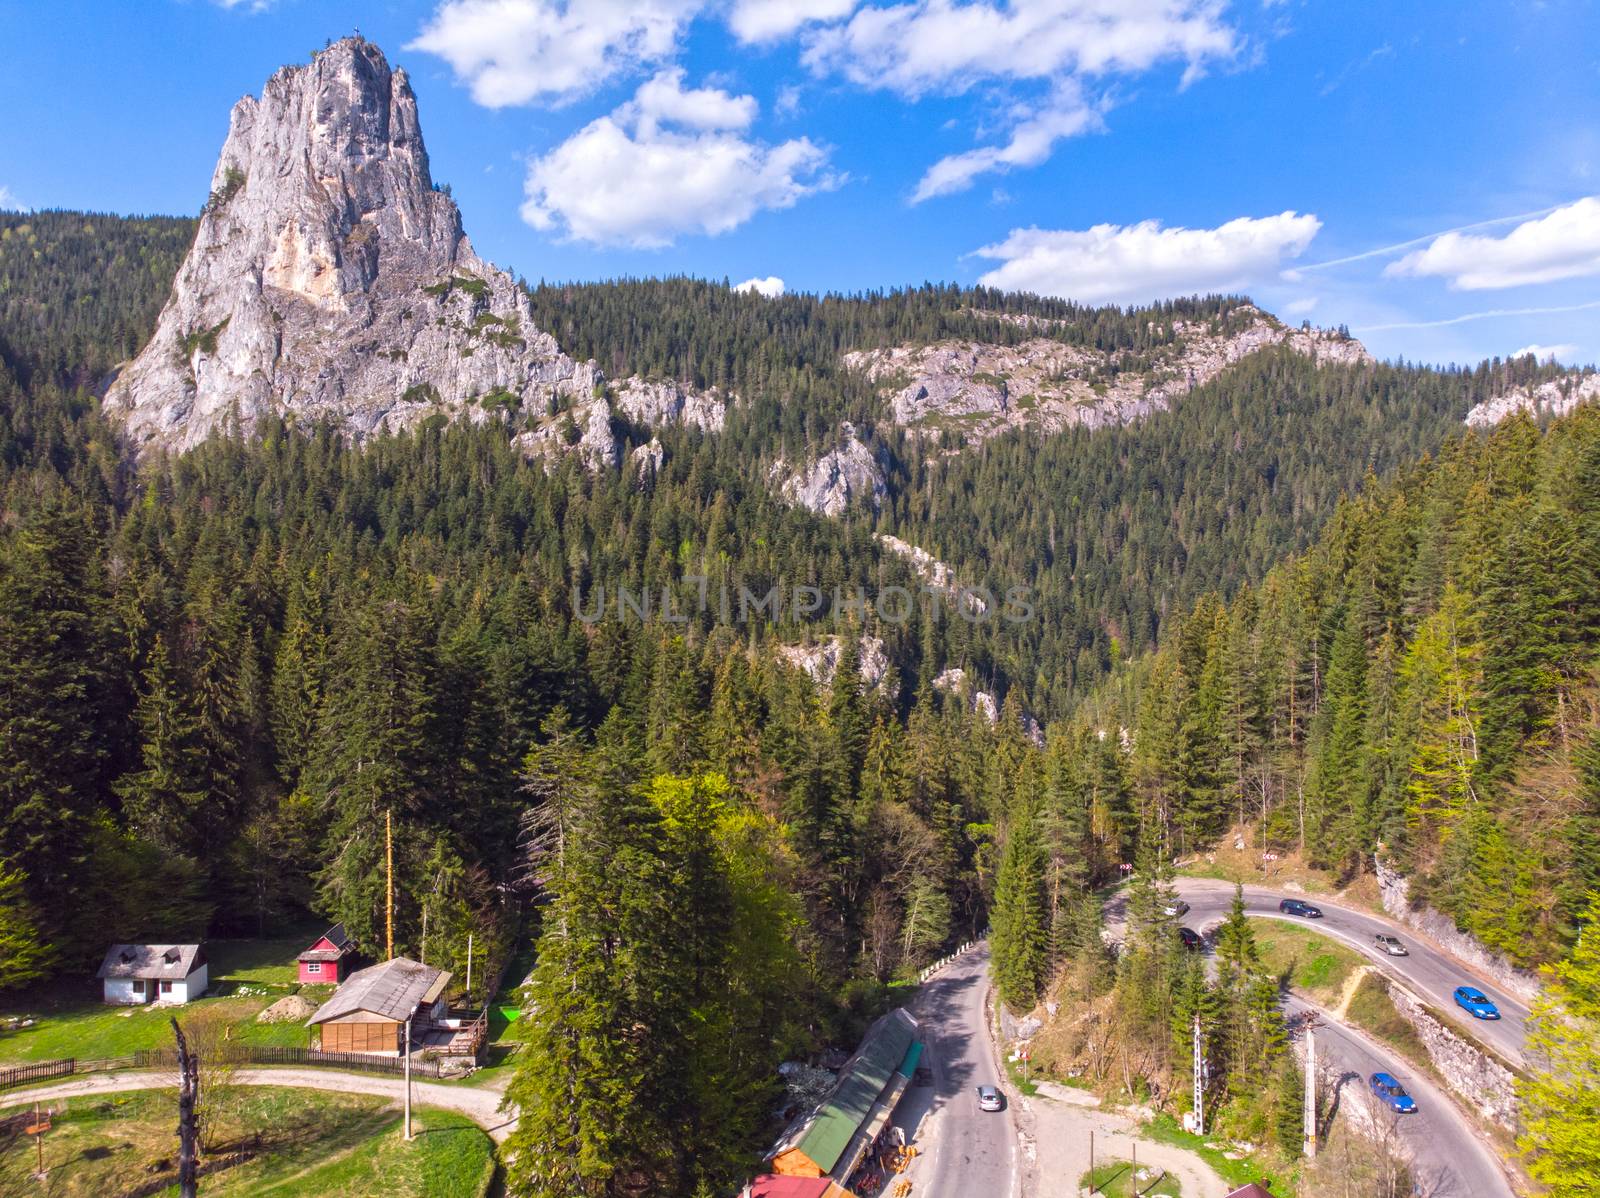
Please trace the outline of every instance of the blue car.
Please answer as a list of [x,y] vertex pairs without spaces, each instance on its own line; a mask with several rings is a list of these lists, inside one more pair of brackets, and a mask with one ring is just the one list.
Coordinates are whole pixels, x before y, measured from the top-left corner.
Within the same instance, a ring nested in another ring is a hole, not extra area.
[[1314,905],[1297,899],[1283,899],[1279,905],[1279,911],[1285,914],[1314,919],[1322,918],[1322,911]]
[[1395,1077],[1386,1072],[1376,1072],[1369,1079],[1370,1087],[1379,1100],[1397,1113],[1404,1114],[1413,1113],[1418,1109],[1415,1102]]
[[1468,986],[1459,986],[1452,992],[1456,1003],[1476,1018],[1482,1020],[1499,1020],[1501,1016],[1495,1004],[1478,989]]

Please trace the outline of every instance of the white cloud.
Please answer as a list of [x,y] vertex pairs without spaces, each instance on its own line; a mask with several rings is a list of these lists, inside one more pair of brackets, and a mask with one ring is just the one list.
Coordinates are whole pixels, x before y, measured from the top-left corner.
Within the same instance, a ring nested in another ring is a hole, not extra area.
[[912,203],[968,189],[979,175],[991,172],[1005,172],[1014,167],[1036,166],[1047,160],[1058,140],[1105,128],[1100,110],[1085,101],[1081,88],[1075,80],[1069,79],[1058,85],[1048,103],[1037,109],[1020,108],[1015,112],[1016,122],[1011,128],[1009,141],[1003,145],[981,147],[941,159],[926,171],[912,194]]
[[775,276],[753,277],[736,284],[731,290],[742,293],[751,292],[758,294],[766,298],[775,298],[784,294],[787,286],[782,278]]
[[229,11],[242,8],[252,13],[261,13],[274,6],[275,0],[212,0],[217,6]]
[[664,247],[685,233],[716,234],[736,228],[762,210],[788,208],[807,195],[843,181],[827,171],[827,151],[804,137],[769,146],[745,135],[758,110],[755,100],[716,89],[683,89],[681,71],[664,71],[640,87],[633,101],[592,122],[529,166],[522,217],[539,230],[558,230],[571,239],[644,248]]
[[26,212],[32,210],[23,203],[10,188],[4,185],[0,185],[0,210]]
[[1013,230],[1003,242],[978,249],[975,254],[1003,263],[981,277],[982,284],[1004,289],[1060,296],[1088,303],[1137,303],[1176,295],[1235,291],[1276,274],[1283,260],[1303,253],[1322,225],[1315,216],[1287,211],[1271,217],[1235,219],[1213,229],[1164,228],[1154,219],[1129,226],[1100,225],[1084,231],[1055,231],[1030,228]]
[[1600,197],[1586,197],[1537,219],[1526,220],[1501,238],[1450,232],[1437,237],[1426,248],[1409,254],[1386,268],[1385,276],[1444,277],[1453,290],[1481,290],[1507,288],[1600,274]]
[[833,21],[849,15],[855,7],[855,0],[735,0],[728,22],[736,36],[746,44],[771,42],[792,35],[804,25],[815,22]]
[[1572,358],[1580,351],[1576,344],[1564,343],[1545,345],[1536,343],[1524,346],[1512,352],[1508,357],[1513,359],[1531,355],[1539,361],[1554,360],[1558,361]]
[[1203,71],[1208,61],[1234,58],[1240,45],[1233,30],[1222,21],[1219,0],[1016,0],[1008,4],[946,0],[918,0],[889,7],[863,7],[847,22],[811,34],[803,60],[817,73],[837,72],[863,87],[889,89],[914,98],[931,92],[958,93],[986,80],[1053,80],[1068,74],[1102,75],[1145,71],[1166,60],[1186,62],[1189,78]]
[[559,104],[591,92],[618,74],[648,67],[672,58],[685,28],[703,6],[705,0],[445,0],[407,49],[424,51],[443,58],[480,105],[497,108],[542,100]]
[[1303,317],[1309,315],[1317,306],[1319,302],[1319,297],[1306,297],[1289,302],[1283,306],[1283,310],[1286,315]]

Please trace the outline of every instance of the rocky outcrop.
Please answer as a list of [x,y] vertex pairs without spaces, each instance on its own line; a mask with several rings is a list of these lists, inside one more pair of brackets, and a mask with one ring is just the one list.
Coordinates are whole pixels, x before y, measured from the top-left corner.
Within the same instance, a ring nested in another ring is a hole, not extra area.
[[875,538],[885,549],[907,560],[917,574],[928,586],[965,605],[969,611],[980,615],[988,610],[989,604],[981,595],[960,586],[951,567],[925,550],[890,534],[876,534]]
[[656,427],[674,424],[682,424],[710,432],[722,431],[726,412],[726,403],[716,390],[701,392],[675,380],[647,380],[632,375],[611,387],[613,405],[619,413],[635,423]]
[[[779,645],[776,649],[777,656],[787,664],[806,673],[818,687],[825,690],[831,687],[844,646],[843,637],[830,636],[811,644],[799,645]],[[891,702],[898,697],[898,687],[889,688],[890,663],[881,638],[868,635],[861,637],[858,643],[858,670],[864,689],[883,691]]]
[[1469,427],[1492,427],[1519,411],[1529,413],[1536,418],[1563,416],[1581,404],[1600,398],[1600,374],[1586,373],[1581,375],[1569,375],[1534,386],[1516,388],[1474,406],[1464,419]]
[[803,466],[792,468],[781,459],[772,466],[770,474],[784,500],[823,515],[837,518],[854,505],[864,504],[877,512],[888,492],[883,467],[877,455],[862,442],[851,423],[840,424],[838,439],[834,447]]
[[403,70],[392,70],[377,46],[352,37],[333,44],[304,65],[282,68],[260,94],[237,102],[195,238],[151,341],[111,385],[105,404],[132,445],[188,449],[218,429],[235,426],[247,434],[267,415],[331,422],[358,440],[379,432],[407,427],[434,413],[476,420],[535,420],[593,394],[600,372],[563,354],[552,337],[534,327],[528,298],[510,276],[476,257],[451,197],[433,186],[413,93]]
[[[1246,326],[1225,333],[1202,321],[1176,322],[1170,345],[1146,350],[1138,360],[1131,351],[1104,352],[1041,336],[1013,346],[971,341],[953,341],[852,352],[844,356],[845,365],[861,371],[884,389],[892,419],[898,424],[928,432],[956,431],[978,441],[1019,426],[1052,432],[1075,426],[1094,428],[1126,423],[1169,408],[1173,402],[1250,354],[1281,345],[1321,363],[1363,364],[1373,361],[1361,343],[1334,331],[1290,328],[1247,304],[1232,314],[1235,325],[1243,317]],[[979,313],[1045,333],[1059,321],[1014,314]]]
[[1491,978],[1500,986],[1526,1001],[1531,1001],[1538,996],[1541,986],[1536,975],[1513,964],[1502,955],[1487,948],[1475,938],[1459,930],[1449,917],[1424,904],[1413,904],[1410,897],[1410,880],[1393,867],[1381,852],[1374,857],[1375,874],[1383,907],[1391,917],[1425,936],[1447,952]]

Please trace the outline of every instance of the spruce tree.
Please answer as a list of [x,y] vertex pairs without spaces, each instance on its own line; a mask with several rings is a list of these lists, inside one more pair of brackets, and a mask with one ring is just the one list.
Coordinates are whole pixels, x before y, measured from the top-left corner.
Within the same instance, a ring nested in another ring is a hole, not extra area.
[[996,885],[991,938],[995,984],[1002,1000],[1015,1011],[1022,1012],[1031,1008],[1037,1000],[1048,969],[1049,928],[1043,870],[1043,855],[1031,817],[1016,820],[1007,838],[1001,858]]

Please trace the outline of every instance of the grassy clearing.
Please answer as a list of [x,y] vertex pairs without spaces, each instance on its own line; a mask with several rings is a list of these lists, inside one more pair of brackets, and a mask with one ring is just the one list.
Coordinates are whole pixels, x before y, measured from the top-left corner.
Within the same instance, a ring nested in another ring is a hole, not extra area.
[[[210,1155],[217,1161],[239,1152],[245,1157],[202,1176],[201,1191],[216,1195],[337,1195],[341,1198],[402,1198],[413,1195],[458,1195],[471,1198],[487,1194],[496,1165],[489,1137],[462,1116],[431,1110],[418,1112],[422,1134],[409,1146],[400,1138],[400,1116],[391,1101],[377,1097],[271,1087],[240,1087],[223,1093],[216,1116],[217,1139]],[[49,1184],[41,1188],[27,1179],[34,1161],[31,1143],[0,1144],[0,1193],[42,1193],[63,1198],[100,1198],[107,1194],[170,1194],[175,1165],[175,1094],[170,1090],[71,1099],[44,1141]]]
[[1186,1132],[1170,1114],[1159,1114],[1144,1130],[1145,1136],[1152,1140],[1182,1148],[1195,1153],[1234,1189],[1255,1182],[1279,1194],[1296,1193],[1296,1174],[1268,1171],[1250,1156],[1235,1160],[1226,1156],[1223,1149],[1205,1138]]
[[1095,1191],[1109,1198],[1175,1198],[1182,1192],[1177,1180],[1159,1170],[1140,1166],[1141,1177],[1135,1175],[1131,1162],[1113,1160],[1086,1173],[1080,1178],[1079,1189]]
[[[121,1057],[142,1049],[171,1047],[170,1019],[174,1014],[182,1021],[203,1012],[216,1013],[232,1026],[231,1040],[244,1045],[306,1047],[306,1031],[298,1024],[260,1024],[254,1019],[259,1012],[286,993],[302,990],[297,981],[296,955],[320,932],[320,928],[281,938],[206,942],[212,996],[178,1007],[107,1007],[100,999],[99,984],[87,978],[0,1000],[0,1063],[68,1058],[88,1059]],[[303,987],[307,997],[320,1004],[331,992],[331,987]],[[33,1027],[7,1028],[7,1019],[33,1019]]]
[[1354,950],[1330,940],[1307,927],[1269,919],[1251,919],[1251,923],[1264,963],[1270,971],[1293,989],[1326,1006],[1337,1005],[1349,977],[1366,962]]
[[182,1022],[202,1011],[217,1011],[233,1026],[232,1039],[239,1044],[306,1047],[306,1029],[297,1023],[261,1024],[254,1019],[276,996],[250,996],[201,999],[182,1006],[150,1007],[109,1007],[92,999],[73,997],[39,1001],[25,1007],[0,1006],[0,1016],[21,1015],[36,1020],[32,1027],[0,1032],[0,1064],[65,1058],[92,1059],[123,1057],[137,1050],[170,1047],[173,1039],[169,1021],[174,1015]]

